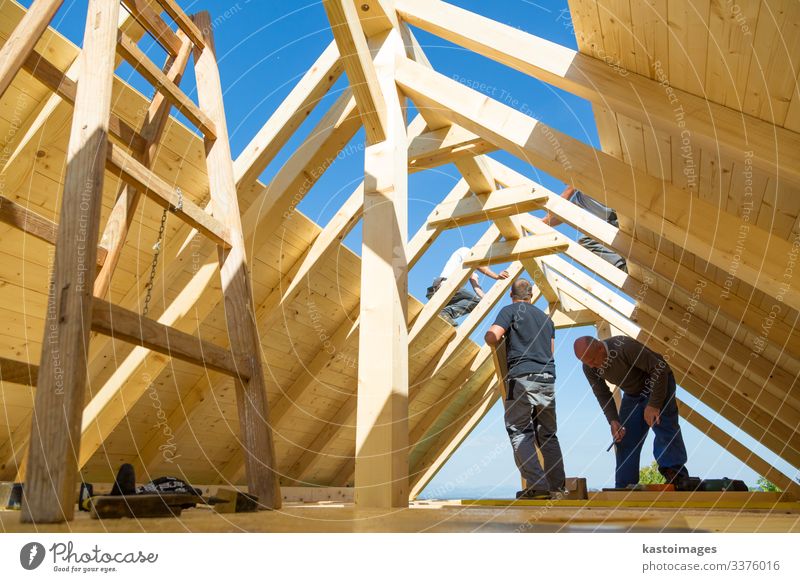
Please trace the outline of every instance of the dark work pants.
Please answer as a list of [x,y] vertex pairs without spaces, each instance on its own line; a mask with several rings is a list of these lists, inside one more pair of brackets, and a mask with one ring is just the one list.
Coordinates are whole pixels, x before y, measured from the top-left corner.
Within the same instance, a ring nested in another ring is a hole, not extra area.
[[625,259],[616,253],[590,237],[582,236],[578,240],[579,244],[618,268],[626,272],[627,272],[627,265]]
[[[529,380],[527,376],[508,379],[508,392],[504,401],[506,429],[513,449],[515,462],[528,488],[546,491],[556,491],[563,490],[565,483],[565,476],[562,453],[557,435],[557,426],[554,383]],[[540,463],[536,450],[536,445],[542,453],[544,468]]]
[[441,312],[448,315],[454,320],[462,316],[471,312],[478,304],[480,299],[465,286],[454,294],[447,305]]

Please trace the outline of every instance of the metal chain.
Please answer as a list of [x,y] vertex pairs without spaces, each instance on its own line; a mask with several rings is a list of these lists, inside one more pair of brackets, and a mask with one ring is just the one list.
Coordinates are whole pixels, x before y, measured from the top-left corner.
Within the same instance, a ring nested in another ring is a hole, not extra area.
[[149,279],[146,285],[146,294],[142,314],[144,317],[148,312],[158,263],[168,212],[169,211],[165,208],[162,214],[158,236],[156,243],[152,247],[154,251]]

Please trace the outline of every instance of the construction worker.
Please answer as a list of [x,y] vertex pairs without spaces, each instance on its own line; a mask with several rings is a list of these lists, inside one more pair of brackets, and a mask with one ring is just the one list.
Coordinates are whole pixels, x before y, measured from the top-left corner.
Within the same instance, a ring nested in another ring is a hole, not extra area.
[[[546,314],[531,303],[533,288],[529,281],[521,278],[512,284],[511,297],[512,303],[501,309],[494,323],[485,334],[486,343],[496,347],[505,336],[507,357],[508,373],[504,403],[506,428],[513,448],[515,461],[526,484],[526,488],[516,494],[518,498],[537,499],[548,499],[553,495],[563,493],[565,486],[565,477],[562,453],[558,439],[555,401],[554,324]],[[537,444],[543,458],[544,468],[540,463],[536,449]]]
[[[480,285],[477,273],[473,272],[470,277],[469,281],[474,293],[465,286],[454,294],[439,315],[453,326],[457,326],[456,320],[460,317],[469,313],[476,307],[480,300],[484,296],[484,292]],[[426,297],[429,301],[447,278],[460,268],[470,252],[469,247],[461,247],[452,253],[439,276],[433,281],[432,286],[427,289]],[[509,273],[505,270],[497,274],[489,268],[481,266],[476,270],[496,280],[508,278]]]
[[[615,227],[619,226],[616,212],[571,186],[567,186],[561,194],[561,197],[584,209]],[[627,265],[625,259],[615,252],[609,249],[597,241],[590,237],[583,235],[577,240],[580,245],[627,273]],[[560,219],[549,212],[542,222],[554,227],[562,223]]]
[[[675,377],[662,356],[650,350],[635,339],[620,335],[601,341],[588,336],[578,338],[574,343],[575,356],[583,363],[583,371],[610,425],[612,437],[616,445],[615,488],[624,488],[639,483],[639,467],[641,450],[650,427],[655,435],[653,453],[660,472],[668,482],[682,488],[689,476],[685,466],[687,455],[678,420]],[[622,392],[621,404],[618,411],[607,381],[616,385]]]

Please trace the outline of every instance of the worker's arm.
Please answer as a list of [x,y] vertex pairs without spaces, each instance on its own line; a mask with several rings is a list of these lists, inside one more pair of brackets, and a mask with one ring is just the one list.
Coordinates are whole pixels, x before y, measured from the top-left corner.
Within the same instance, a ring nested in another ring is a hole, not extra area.
[[[552,227],[554,227],[562,223],[561,219],[554,215],[549,211],[543,220],[544,223]],[[560,196],[568,201],[572,197],[575,192],[575,188],[571,186],[567,186],[562,192]]]
[[606,382],[596,370],[584,364],[583,369],[584,374],[589,382],[593,392],[609,424],[619,423],[620,421],[618,413],[611,390]]
[[644,413],[645,420],[650,427],[660,422],[660,412],[666,399],[668,387],[668,379],[670,371],[665,361],[659,356],[638,342],[627,337],[621,350],[624,357],[634,366],[645,372],[649,376],[645,383],[650,394]]
[[494,323],[487,331],[484,337],[486,343],[491,346],[494,347],[498,345],[504,336],[506,330],[502,327]]
[[478,266],[477,270],[493,279],[497,280],[502,279],[506,279],[510,276],[507,270],[503,270],[502,272],[498,274],[496,273],[488,267],[484,266]]
[[477,274],[473,272],[470,277],[469,281],[478,298],[482,299],[485,294],[481,286],[480,286]]

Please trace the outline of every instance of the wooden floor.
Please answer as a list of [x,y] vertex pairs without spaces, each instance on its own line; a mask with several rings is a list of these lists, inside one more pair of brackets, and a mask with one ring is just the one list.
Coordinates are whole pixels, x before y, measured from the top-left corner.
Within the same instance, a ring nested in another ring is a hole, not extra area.
[[508,507],[464,506],[457,502],[416,502],[410,508],[390,512],[378,510],[360,510],[348,504],[288,504],[281,511],[223,515],[201,508],[186,510],[179,518],[138,520],[125,519],[100,521],[90,519],[86,513],[80,513],[72,523],[37,527],[19,522],[19,512],[0,511],[0,530],[4,532],[318,532],[521,532],[533,533],[554,532],[688,532],[800,532],[800,513],[790,511],[664,508],[650,509],[620,507],[612,508],[545,506]]

